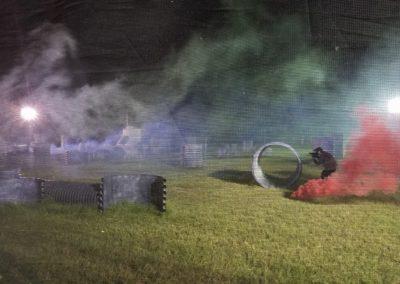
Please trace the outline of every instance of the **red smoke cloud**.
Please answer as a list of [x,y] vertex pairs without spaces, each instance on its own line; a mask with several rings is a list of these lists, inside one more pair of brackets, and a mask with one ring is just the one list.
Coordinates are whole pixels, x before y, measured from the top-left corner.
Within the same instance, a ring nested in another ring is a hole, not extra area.
[[398,188],[398,177],[400,177],[400,138],[398,133],[391,131],[381,117],[374,115],[362,116],[361,125],[361,134],[353,140],[355,141],[347,153],[345,159],[340,163],[338,171],[326,179],[316,179],[310,180],[292,193],[291,197],[299,199],[309,199],[327,196],[343,196],[347,195],[364,196],[373,191],[380,191],[386,194],[390,194],[396,192]]

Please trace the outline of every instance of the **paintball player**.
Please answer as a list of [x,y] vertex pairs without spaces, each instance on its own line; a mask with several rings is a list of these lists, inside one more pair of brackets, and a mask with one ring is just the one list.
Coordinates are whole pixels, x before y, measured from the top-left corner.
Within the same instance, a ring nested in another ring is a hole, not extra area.
[[323,179],[327,177],[331,174],[336,171],[337,165],[337,163],[334,157],[330,153],[325,151],[320,147],[318,147],[313,150],[310,154],[312,157],[314,163],[318,165],[322,165],[324,169],[321,174],[321,179]]

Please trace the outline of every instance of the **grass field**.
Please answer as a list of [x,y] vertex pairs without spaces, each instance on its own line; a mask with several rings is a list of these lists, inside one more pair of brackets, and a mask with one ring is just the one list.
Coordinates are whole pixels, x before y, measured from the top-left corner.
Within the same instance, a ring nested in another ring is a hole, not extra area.
[[[95,209],[55,204],[50,202],[33,205],[0,205],[0,283],[142,283],[241,282],[302,283],[306,282],[335,283],[400,283],[400,194],[389,196],[375,195],[363,198],[350,197],[305,202],[288,199],[289,190],[264,190],[253,182],[250,171],[251,159],[247,158],[211,160],[204,169],[183,169],[171,166],[140,163],[112,164],[95,164],[63,167],[26,172],[27,175],[68,180],[97,181],[106,172],[120,172],[124,173],[145,171],[166,176],[168,189],[167,213],[161,214],[151,207],[128,204],[120,204],[100,214]],[[320,169],[306,163],[300,183],[319,175]],[[288,165],[276,163],[277,171],[283,171]]]

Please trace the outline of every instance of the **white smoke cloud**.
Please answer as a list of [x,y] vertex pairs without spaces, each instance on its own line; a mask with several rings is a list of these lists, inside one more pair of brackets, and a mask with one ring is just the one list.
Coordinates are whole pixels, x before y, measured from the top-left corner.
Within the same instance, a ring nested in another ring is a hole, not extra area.
[[[0,79],[0,103],[3,110],[0,118],[3,123],[0,127],[1,136],[7,137],[12,132],[16,132],[22,122],[18,118],[18,108],[23,105],[33,105],[38,109],[40,116],[37,126],[44,136],[53,136],[57,134],[85,137],[108,132],[117,122],[122,123],[124,115],[128,113],[131,119],[138,123],[143,121],[148,111],[144,105],[133,98],[132,87],[124,85],[123,78],[98,85],[87,85],[78,88],[74,87],[73,74],[69,67],[69,62],[77,59],[78,48],[77,43],[68,30],[62,24],[51,24],[47,23],[30,32],[26,40],[27,44],[15,65],[7,74]],[[48,132],[43,134],[43,128],[47,128]]]
[[65,28],[61,25],[45,24],[29,33],[27,41],[28,43],[17,62],[16,66],[11,69],[9,73],[2,78],[0,82],[0,87],[2,99],[14,100],[16,96],[20,96],[31,95],[37,89],[43,87],[51,82],[59,86],[66,86],[70,84],[70,79],[65,69],[62,65],[67,56],[76,57],[76,42]]

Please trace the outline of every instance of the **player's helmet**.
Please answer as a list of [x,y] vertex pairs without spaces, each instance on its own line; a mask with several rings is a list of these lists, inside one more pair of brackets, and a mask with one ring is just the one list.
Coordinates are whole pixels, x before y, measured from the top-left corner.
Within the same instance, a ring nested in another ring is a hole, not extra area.
[[318,152],[323,151],[322,147],[318,147],[314,149],[313,152],[318,153]]

